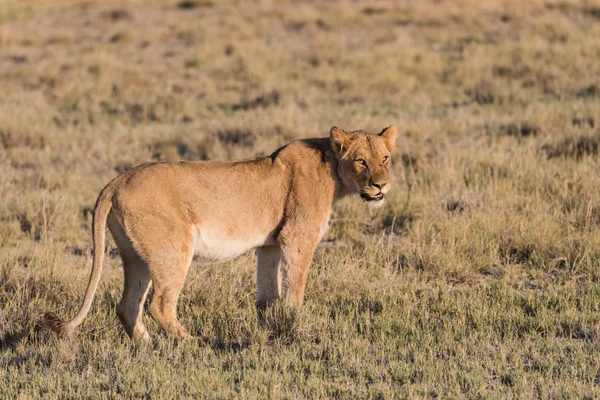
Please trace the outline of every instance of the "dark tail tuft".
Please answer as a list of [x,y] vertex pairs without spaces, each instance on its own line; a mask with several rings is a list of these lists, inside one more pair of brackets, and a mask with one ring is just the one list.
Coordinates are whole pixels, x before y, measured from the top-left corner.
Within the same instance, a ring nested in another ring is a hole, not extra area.
[[67,338],[71,337],[72,332],[67,328],[67,325],[56,313],[50,312],[44,314],[39,324],[43,329],[54,332],[61,338]]

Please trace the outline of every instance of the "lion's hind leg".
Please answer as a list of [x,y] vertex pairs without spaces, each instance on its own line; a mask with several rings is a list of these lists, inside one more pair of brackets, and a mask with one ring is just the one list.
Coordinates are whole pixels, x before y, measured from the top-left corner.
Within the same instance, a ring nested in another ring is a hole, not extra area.
[[171,285],[167,285],[155,284],[154,291],[150,307],[150,311],[152,316],[161,326],[169,334],[176,338],[185,339],[193,338],[178,320],[176,313],[177,302],[182,288],[184,279],[175,281],[171,281]]
[[[176,338],[185,339],[191,339],[192,337],[179,321],[176,312],[179,295],[183,287],[186,275],[192,260],[193,252],[187,254],[183,254],[179,257],[175,257],[163,260],[156,260],[150,267],[153,283],[153,294],[150,306],[150,312],[153,317],[163,328],[169,334]],[[193,249],[193,242],[186,247]]]
[[142,321],[143,308],[146,297],[151,284],[150,273],[147,264],[136,255],[123,256],[124,266],[124,289],[122,298],[117,307],[117,314],[125,330],[130,337],[148,342],[150,337]]
[[113,216],[109,214],[108,223],[120,253],[121,258],[123,262],[124,280],[124,288],[122,297],[117,307],[116,311],[120,321],[126,332],[131,338],[140,339],[147,342],[150,341],[150,337],[143,323],[142,317],[145,300],[151,285],[151,278],[148,265],[140,256],[134,246],[129,236],[126,234],[122,224]]

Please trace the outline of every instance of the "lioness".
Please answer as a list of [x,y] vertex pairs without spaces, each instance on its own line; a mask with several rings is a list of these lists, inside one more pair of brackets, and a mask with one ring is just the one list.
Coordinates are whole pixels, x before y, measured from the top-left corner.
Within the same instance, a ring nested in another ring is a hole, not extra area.
[[347,195],[357,193],[369,204],[381,205],[390,187],[390,154],[394,148],[397,132],[393,125],[377,134],[360,131],[347,132],[337,127],[331,128],[329,137],[294,141],[268,156],[238,161],[160,162],[138,166],[113,179],[101,192],[96,203],[93,218],[93,236],[94,254],[91,275],[82,306],[74,319],[65,324],[52,312],[44,316],[43,324],[64,336],[70,336],[88,313],[100,279],[105,249],[105,229],[107,223],[120,252],[124,273],[124,293],[116,309],[119,319],[130,337],[150,340],[149,335],[142,321],[142,310],[150,285],[155,285],[150,307],[151,314],[168,333],[180,338],[190,338],[189,334],[176,317],[177,301],[194,254],[216,260],[226,260],[256,247],[258,256],[257,279],[258,291],[256,305],[260,323],[266,306],[281,298],[289,306],[300,306],[303,301],[308,269],[316,246],[326,231],[333,202]]

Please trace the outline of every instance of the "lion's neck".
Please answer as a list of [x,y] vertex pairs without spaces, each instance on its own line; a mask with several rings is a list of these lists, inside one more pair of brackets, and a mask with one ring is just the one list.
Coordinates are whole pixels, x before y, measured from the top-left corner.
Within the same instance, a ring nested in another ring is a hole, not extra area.
[[343,198],[356,192],[350,188],[346,185],[341,177],[338,172],[338,161],[334,154],[332,150],[328,150],[327,158],[325,158],[329,165],[331,172],[331,176],[335,184],[335,192],[333,202],[334,203]]

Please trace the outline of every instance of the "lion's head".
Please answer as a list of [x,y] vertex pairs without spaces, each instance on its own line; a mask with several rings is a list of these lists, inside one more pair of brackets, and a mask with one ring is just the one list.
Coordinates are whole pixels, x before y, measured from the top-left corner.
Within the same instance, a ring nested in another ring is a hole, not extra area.
[[331,144],[338,160],[338,175],[348,190],[360,194],[362,199],[372,205],[378,206],[383,204],[384,197],[390,188],[390,167],[391,163],[390,156],[394,148],[397,134],[395,126],[391,125],[378,134],[369,133],[362,130],[347,132],[335,126],[331,128],[330,133]]

